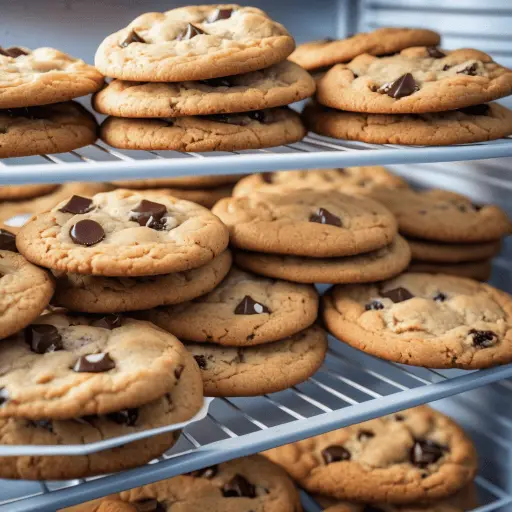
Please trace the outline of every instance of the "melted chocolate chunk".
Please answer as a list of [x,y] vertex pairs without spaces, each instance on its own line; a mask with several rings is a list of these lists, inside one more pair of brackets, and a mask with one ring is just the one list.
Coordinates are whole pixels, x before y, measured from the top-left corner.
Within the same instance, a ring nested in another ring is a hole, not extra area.
[[408,289],[401,287],[397,288],[393,289],[383,292],[382,290],[380,294],[382,297],[389,298],[394,303],[398,303],[414,298],[414,295],[407,290]]
[[185,40],[189,40],[198,35],[207,33],[203,31],[203,30],[196,26],[190,23],[188,23],[187,27],[184,32],[178,35],[176,39],[179,41]]
[[220,20],[229,19],[233,13],[233,9],[220,9],[218,8],[206,18],[206,22],[208,23],[212,23]]
[[174,371],[175,376],[177,380],[179,380],[184,369],[184,365],[180,365],[182,364],[178,365]]
[[147,200],[142,200],[138,206],[135,209],[131,210],[130,220],[133,221],[138,222],[140,226],[145,226],[157,230],[163,230],[165,226],[165,219],[167,215],[167,209],[165,205]]
[[330,464],[336,462],[342,461],[346,461],[351,459],[351,453],[347,449],[342,446],[338,445],[332,445],[322,450],[321,454],[326,464]]
[[237,474],[228,482],[222,487],[222,493],[224,497],[233,498],[241,497],[254,498],[256,497],[256,491],[255,486],[242,476]]
[[123,320],[121,314],[108,314],[98,318],[92,321],[89,325],[96,327],[111,330],[121,327]]
[[139,410],[136,408],[127,408],[129,409],[124,409],[120,411],[115,412],[106,414],[106,417],[117,424],[121,425],[130,426],[134,426],[138,418],[139,414]]
[[132,30],[126,38],[120,44],[120,46],[124,48],[128,46],[133,43],[146,43],[146,41],[137,34],[135,30]]
[[323,208],[319,208],[316,213],[310,214],[309,221],[311,222],[341,227],[342,225],[341,219],[327,210]]
[[451,67],[451,66],[446,64],[446,65],[443,66],[442,70],[445,71],[449,70]]
[[413,77],[411,73],[406,73],[394,81],[389,83],[385,84],[378,89],[377,92],[384,93],[393,98],[397,99],[408,96],[416,92],[419,88],[416,82]]
[[266,183],[271,184],[273,183],[273,179],[274,173],[272,172],[265,172],[261,174],[262,180]]
[[191,476],[198,478],[203,478],[210,479],[214,477],[218,474],[218,468],[217,464],[212,466],[200,469],[196,471],[191,472],[190,475]]
[[0,55],[16,58],[23,55],[27,55],[30,53],[25,50],[19,47],[10,47],[5,49],[1,47],[0,48]]
[[465,74],[469,76],[475,76],[478,74],[477,71],[478,67],[476,63],[474,63],[457,72],[457,74]]
[[266,306],[262,304],[257,302],[250,296],[246,295],[242,300],[236,307],[233,314],[240,315],[250,315],[266,313],[271,313],[270,309]]
[[410,451],[410,457],[411,463],[421,468],[424,468],[438,461],[444,454],[446,448],[435,442],[427,439],[428,440],[416,440]]
[[489,114],[490,108],[488,104],[478,104],[480,105],[475,105],[458,109],[458,111],[463,113],[467,115],[480,115],[484,116]]
[[64,213],[79,214],[84,214],[89,212],[94,209],[91,199],[76,195],[73,195],[69,201],[59,210]]
[[9,399],[9,396],[7,391],[4,387],[0,387],[0,406],[4,405]]
[[358,438],[359,441],[363,441],[363,442],[374,437],[375,437],[375,433],[369,430],[361,430],[358,434],[357,438]]
[[47,324],[31,324],[24,329],[24,336],[25,340],[28,344],[33,352],[40,354],[57,351],[63,349],[62,338],[55,326]]
[[379,301],[377,300],[373,300],[364,306],[366,311],[375,310],[380,310],[384,309],[385,306]]
[[165,505],[155,499],[149,498],[148,499],[144,499],[136,501],[131,503],[131,505],[134,505],[137,512],[166,512],[167,509]]
[[211,87],[233,87],[233,83],[229,79],[233,77],[218,77],[220,78],[215,78],[203,80],[199,81],[203,84],[207,85]]
[[16,236],[8,231],[0,229],[0,250],[5,250],[13,252],[18,252],[16,245]]
[[114,361],[110,357],[108,353],[97,353],[80,357],[75,364],[72,369],[76,372],[81,372],[96,373],[108,371],[112,369],[116,366]]
[[447,55],[442,52],[436,47],[434,46],[430,46],[432,47],[427,47],[426,50],[428,54],[431,58],[433,58],[437,59],[445,57]]
[[77,244],[87,246],[92,246],[102,241],[105,237],[105,233],[101,225],[95,221],[88,219],[77,222],[70,230],[70,238]]
[[433,298],[434,301],[439,302],[443,302],[447,299],[447,295],[442,292],[438,292]]
[[51,420],[43,419],[39,420],[28,420],[28,424],[32,427],[37,428],[42,428],[50,432],[51,433],[53,433],[53,424]]
[[492,331],[488,330],[484,331],[480,330],[472,329],[468,332],[472,337],[473,343],[476,347],[483,348],[487,348],[493,346],[498,342],[498,338],[497,334]]
[[196,361],[200,369],[205,370],[207,367],[207,361],[205,356],[203,355],[195,355],[194,358]]
[[399,414],[395,414],[394,418],[396,422],[397,421],[400,422],[405,421],[405,417],[403,415]]

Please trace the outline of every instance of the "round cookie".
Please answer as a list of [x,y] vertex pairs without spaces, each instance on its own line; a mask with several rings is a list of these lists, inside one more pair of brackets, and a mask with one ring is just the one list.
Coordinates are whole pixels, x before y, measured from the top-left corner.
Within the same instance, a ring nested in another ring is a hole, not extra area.
[[443,274],[464,277],[474,279],[480,281],[487,281],[491,277],[492,269],[492,261],[490,260],[473,261],[460,263],[445,263],[447,264],[426,262],[417,260],[411,262],[407,271],[414,272],[437,274]]
[[398,235],[390,245],[372,252],[352,256],[336,258],[313,258],[256,253],[245,251],[236,251],[235,260],[240,267],[258,274],[299,283],[328,283],[333,284],[373,282],[390,278],[402,272],[408,267],[410,260],[410,250],[406,241]]
[[100,72],[93,66],[87,64],[82,60],[76,59],[58,50],[51,48],[39,48],[32,51],[26,48],[12,47],[6,49],[0,48],[0,109],[8,109],[22,107],[37,106],[62,102],[92,93],[100,89],[104,83],[104,79]]
[[477,454],[472,442],[455,422],[446,416],[426,406],[405,411],[336,430],[308,439],[273,449],[263,453],[271,460],[281,465],[306,490],[340,499],[375,503],[380,501],[399,504],[418,503],[445,498],[454,494],[473,480],[477,470]]
[[310,189],[317,190],[336,190],[346,193],[356,193],[376,187],[399,188],[408,188],[407,183],[401,178],[393,174],[384,167],[376,166],[358,167],[331,169],[318,169],[269,172],[249,175],[241,179],[233,189],[233,197],[242,196],[251,194],[256,191],[281,193],[285,190]]
[[209,262],[200,267],[187,271],[163,275],[140,277],[111,277],[93,276],[60,272],[54,272],[56,279],[56,291],[52,301],[54,305],[64,307],[72,311],[91,313],[114,313],[141,310],[188,301],[209,292],[219,284],[229,271],[232,261],[231,251],[227,250]]
[[177,189],[211,189],[217,187],[234,184],[244,175],[240,174],[219,175],[215,174],[213,175],[193,175],[182,177],[172,177],[148,179],[144,179],[117,181],[113,182],[114,185],[125,188],[132,189],[174,188]]
[[173,82],[208,79],[245,73],[265,68],[285,60],[295,47],[294,40],[282,25],[273,21],[260,9],[232,4],[181,7],[162,13],[151,12],[139,16],[125,28],[107,37],[96,51],[95,64],[98,70],[106,76],[127,80],[161,82]]
[[161,397],[172,389],[177,380],[174,372],[182,364],[180,356],[181,344],[175,337],[151,324],[131,319],[123,319],[119,315],[82,317],[59,314],[48,314],[42,316],[15,337],[0,342],[0,359],[3,368],[0,377],[0,418],[53,419],[67,419],[94,414],[104,414],[139,406]]
[[41,269],[30,263],[21,255],[13,252],[14,236],[4,230],[0,230],[0,338],[5,338],[23,328],[40,315],[49,303],[55,288],[54,282],[45,270]]
[[328,39],[309,42],[299,45],[289,57],[291,61],[296,63],[308,70],[313,70],[330,66],[339,63],[347,62],[361,54],[380,55],[392,54],[407,48],[417,46],[437,46],[440,42],[440,37],[438,33],[429,30],[421,29],[395,28],[380,28],[367,33],[358,33],[350,37],[338,40]]
[[317,371],[323,363],[327,349],[327,335],[319,326],[313,325],[307,329],[282,340],[256,346],[238,347],[231,347],[208,344],[187,343],[186,347],[195,358],[201,370],[205,396],[228,397],[257,396],[284,390],[305,381]]
[[286,107],[235,114],[220,114],[209,116],[197,116],[163,119],[137,119],[108,117],[100,127],[100,138],[112,146],[123,149],[152,150],[171,150],[187,152],[233,151],[271,147],[292,143],[299,141],[306,135],[306,131],[297,113]]
[[461,49],[448,52],[428,47],[415,47],[402,50],[400,54],[380,58],[365,54],[357,57],[349,63],[336,65],[321,78],[318,83],[317,99],[321,104],[337,109],[358,112],[380,114],[411,114],[449,111],[488,102],[512,94],[512,71],[494,62],[490,56],[480,51],[471,49]]
[[462,244],[439,243],[427,241],[416,238],[408,238],[407,241],[411,250],[413,260],[420,260],[424,262],[439,263],[459,263],[475,261],[492,258],[500,253],[502,247],[501,240],[486,242],[488,243]]
[[293,483],[282,469],[260,455],[252,455],[248,457],[233,460],[169,479],[160,481],[66,509],[66,512],[140,512],[144,505],[144,510],[158,512],[170,511],[175,512],[229,512],[254,510],[260,512],[297,512],[302,510],[298,492]]
[[151,196],[151,200],[146,200],[142,194],[123,189],[95,195],[91,200],[76,196],[55,206],[51,211],[37,215],[24,225],[17,237],[17,248],[31,261],[54,270],[73,273],[122,277],[144,276],[184,271],[206,264],[225,249],[228,243],[228,231],[217,217],[201,206],[168,196]]
[[314,104],[307,105],[303,114],[303,118],[309,130],[322,135],[340,139],[360,141],[375,144],[385,144],[439,146],[489,141],[512,135],[512,111],[496,103],[490,103],[452,111],[428,114],[398,115],[368,114],[338,111]]
[[313,286],[290,283],[284,281],[263,278],[243,271],[233,267],[223,282],[208,294],[188,302],[164,308],[155,309],[147,312],[147,319],[172,333],[182,340],[211,343],[221,345],[246,347],[276,341],[309,327],[316,320],[318,311],[318,294]]
[[0,186],[0,201],[9,200],[16,200],[32,198],[45,195],[52,192],[58,188],[58,184],[31,184],[27,185],[6,185]]
[[252,111],[287,105],[312,96],[315,90],[315,83],[312,77],[298,65],[288,61],[284,61],[269,68],[245,74],[209,80],[190,82],[132,82],[115,80],[94,96],[93,103],[95,110],[104,114],[121,117],[146,118],[193,116]]
[[258,192],[248,196],[227,198],[218,202],[212,210],[230,230],[230,241],[233,246],[242,249],[261,252],[314,257],[325,257],[348,256],[378,249],[390,244],[395,236],[397,229],[396,220],[386,208],[371,199],[346,195],[336,191],[297,190],[281,194]]
[[216,188],[202,189],[144,189],[143,194],[148,197],[152,195],[157,196],[163,194],[169,195],[179,199],[181,199],[193,202],[210,209],[221,199],[232,196],[232,186],[225,186]]
[[97,138],[97,131],[98,127],[95,118],[77,102],[67,102],[51,105],[39,106],[15,109],[8,109],[0,110],[0,158],[16,157],[67,152],[94,143]]
[[[124,409],[102,416],[87,416],[83,418],[64,420],[30,420],[18,418],[11,418],[0,420],[0,427],[3,433],[1,445],[69,445],[91,443],[186,421],[193,417],[203,405],[202,380],[197,365],[189,353],[182,346],[179,351],[182,364],[177,370],[178,381],[169,393],[154,401],[137,408]],[[145,464],[162,454],[173,446],[179,437],[179,431],[161,434],[113,448],[85,455],[31,456],[18,456],[0,457],[0,477],[7,478],[38,480],[68,480],[74,478],[81,478],[121,471]]]
[[486,284],[466,278],[437,274],[405,273],[393,279],[376,284],[356,285],[336,285],[323,299],[323,315],[327,328],[342,341],[365,352],[392,361],[421,367],[478,369],[512,362],[512,300],[511,296]]

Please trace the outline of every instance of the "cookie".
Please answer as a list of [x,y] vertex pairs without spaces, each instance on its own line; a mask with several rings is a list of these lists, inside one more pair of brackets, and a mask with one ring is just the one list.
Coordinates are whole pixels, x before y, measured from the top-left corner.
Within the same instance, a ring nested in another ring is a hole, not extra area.
[[285,190],[307,189],[320,190],[337,190],[348,194],[357,193],[362,190],[369,190],[375,187],[400,188],[408,188],[407,183],[401,178],[393,174],[384,167],[376,166],[358,167],[331,169],[318,169],[269,172],[249,175],[241,179],[233,189],[233,196],[242,196],[251,194],[256,191],[281,193]]
[[193,202],[210,209],[221,199],[232,196],[232,186],[228,186],[205,189],[144,189],[143,194],[147,197],[153,195],[157,196],[163,194],[169,195],[179,199]]
[[0,47],[0,109],[8,109],[21,107],[38,106],[66,101],[98,91],[102,87],[104,79],[100,72],[93,66],[53,48],[39,48],[32,51],[26,48],[12,47],[4,49]]
[[308,129],[318,134],[340,139],[360,141],[375,144],[385,144],[439,146],[489,141],[512,135],[512,111],[496,103],[490,103],[447,112],[427,114],[399,115],[368,114],[339,111],[313,104],[306,106],[303,117]]
[[348,111],[379,114],[416,114],[448,111],[485,103],[512,94],[512,71],[494,62],[490,56],[478,50],[466,49],[447,51],[426,47],[415,47],[403,50],[397,55],[379,58],[366,54],[357,57],[349,63],[336,65],[323,76],[318,83],[317,100],[322,104],[330,107]]
[[97,138],[97,124],[95,118],[77,102],[67,102],[52,105],[0,110],[0,158],[16,157],[67,152],[94,143]]
[[261,252],[314,257],[325,257],[348,256],[378,249],[390,244],[396,234],[397,228],[395,218],[385,207],[370,199],[346,195],[336,191],[327,191],[297,190],[281,194],[258,192],[248,196],[223,199],[214,206],[212,212],[219,217],[230,230],[230,241],[233,246],[242,249]]
[[410,260],[410,250],[406,241],[398,234],[390,245],[372,252],[351,256],[335,258],[313,258],[267,254],[244,251],[236,251],[235,260],[240,267],[264,276],[302,283],[329,283],[333,284],[373,282],[390,278],[402,272],[408,267]]
[[380,55],[393,54],[406,48],[418,46],[437,46],[440,42],[440,37],[438,33],[429,30],[421,29],[395,28],[380,28],[367,33],[359,33],[347,38],[338,40],[328,39],[308,42],[297,46],[294,52],[289,56],[289,60],[298,64],[308,70],[314,70],[336,64],[350,61],[361,54]]
[[[176,384],[169,393],[154,401],[137,408],[124,409],[102,416],[94,416],[65,420],[30,420],[18,418],[11,418],[0,420],[3,445],[71,445],[97,442],[111,438],[187,421],[194,416],[203,405],[202,382],[200,372],[191,355],[183,347],[179,350],[182,366],[177,368],[179,377]],[[121,471],[142,465],[159,456],[173,446],[179,437],[179,431],[173,431],[87,455],[29,456],[18,456],[0,457],[0,477],[7,478],[38,480],[65,480]]]
[[95,110],[104,114],[121,117],[142,118],[152,118],[190,116],[243,112],[264,109],[286,105],[302,100],[313,95],[316,86],[312,77],[298,65],[288,61],[284,61],[271,67],[245,74],[203,81],[181,82],[134,82],[115,80],[94,96],[93,103]]
[[17,237],[17,248],[31,261],[45,267],[64,272],[95,275],[128,277],[153,275],[184,271],[206,264],[225,249],[228,243],[228,231],[215,215],[199,205],[167,196],[151,196],[151,200],[146,200],[143,194],[120,189],[112,192],[97,194],[91,199],[74,196],[57,205],[48,212],[37,215],[22,227]]
[[299,141],[306,135],[306,131],[297,113],[288,108],[276,108],[236,114],[220,114],[209,116],[195,116],[176,118],[146,119],[120,118],[110,117],[105,120],[100,129],[100,138],[112,146],[123,149],[152,150],[172,150],[186,152],[231,151],[272,147]]
[[478,369],[512,362],[512,300],[511,296],[486,284],[466,278],[437,274],[405,273],[393,279],[376,284],[356,285],[337,285],[323,298],[324,318],[327,328],[342,341],[365,352],[391,361],[423,367]]
[[495,242],[510,232],[511,228],[511,223],[506,213],[496,205],[479,205],[472,203],[470,199],[462,195],[449,191],[438,189],[433,189],[420,191],[408,190],[397,190],[389,191],[381,189],[377,189],[370,192],[370,196],[384,205],[394,214],[398,222],[400,232],[404,235],[436,242],[453,243],[482,243]]
[[147,312],[147,319],[183,340],[244,347],[266,343],[284,338],[308,327],[316,320],[318,309],[318,294],[313,286],[290,283],[284,281],[263,278],[243,271],[233,267],[223,282],[208,294],[188,302],[165,308],[159,308]]
[[137,512],[143,510],[161,512],[172,509],[172,512],[230,512],[254,510],[260,512],[298,512],[302,510],[298,492],[286,473],[278,466],[259,455],[252,455],[248,457],[233,460],[169,479],[163,480],[101,499],[64,509],[68,512]]
[[317,371],[324,361],[327,349],[327,337],[325,331],[314,324],[307,329],[282,340],[256,346],[232,347],[209,344],[187,343],[186,347],[195,358],[201,370],[205,396],[227,397],[240,396],[257,396],[284,390],[305,381]]
[[452,495],[473,480],[477,470],[477,454],[472,442],[455,422],[446,416],[426,406],[405,411],[336,430],[308,439],[273,449],[263,453],[271,460],[279,464],[306,490],[340,499],[375,503],[380,502],[402,504],[422,502],[445,498]]
[[32,198],[42,196],[52,192],[58,188],[58,184],[31,184],[27,185],[6,185],[0,186],[0,200],[16,200]]
[[125,28],[107,37],[96,51],[95,64],[98,70],[106,76],[127,80],[161,82],[175,82],[216,78],[245,73],[265,68],[285,60],[295,47],[294,40],[282,25],[275,22],[259,9],[231,4],[181,7],[162,13],[146,13],[137,18]]
[[141,189],[168,188],[184,190],[209,189],[234,184],[245,175],[239,174],[220,175],[215,174],[213,175],[193,175],[182,177],[171,177],[148,179],[144,179],[117,181],[112,183],[119,187],[131,189]]
[[410,272],[414,272],[438,274],[443,274],[464,277],[474,279],[480,281],[487,281],[491,277],[492,269],[492,260],[486,260],[474,261],[459,263],[433,263],[416,260],[411,262],[408,269]]
[[423,240],[418,238],[408,238],[407,240],[410,248],[413,260],[422,260],[423,262],[440,263],[459,263],[477,261],[492,258],[501,252],[501,240],[471,244],[461,244],[441,243]]
[[93,414],[103,414],[139,406],[161,397],[170,391],[176,383],[175,370],[181,366],[180,351],[181,344],[175,337],[146,322],[122,318],[118,315],[80,317],[61,314],[48,314],[42,316],[14,337],[0,342],[0,359],[2,366],[0,381],[1,404],[0,418],[53,419],[68,419]]
[[209,292],[219,284],[228,272],[231,266],[232,259],[230,251],[226,250],[208,263],[200,267],[190,270],[171,274],[142,277],[112,277],[92,276],[62,272],[54,272],[56,279],[56,292],[52,301],[54,305],[64,307],[72,311],[91,313],[114,313],[150,309],[155,307],[188,301]]
[[0,230],[0,338],[5,338],[23,328],[39,316],[50,302],[55,286],[53,281],[46,271],[28,262],[22,255],[15,253],[14,235],[4,230]]

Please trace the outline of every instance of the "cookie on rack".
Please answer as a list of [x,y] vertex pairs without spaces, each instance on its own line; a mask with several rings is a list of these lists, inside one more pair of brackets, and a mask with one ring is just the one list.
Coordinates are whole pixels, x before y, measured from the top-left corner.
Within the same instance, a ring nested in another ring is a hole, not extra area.
[[268,279],[254,275],[233,267],[225,279],[209,293],[191,301],[164,308],[158,308],[147,312],[145,317],[152,322],[183,340],[239,347],[258,345],[282,339],[306,328],[316,321],[318,310],[318,294],[313,286],[286,282],[281,280]]
[[9,200],[21,200],[34,198],[46,195],[56,190],[60,186],[57,184],[29,184],[27,185],[4,185],[0,186],[0,201]]
[[231,174],[227,175],[217,174],[211,175],[193,175],[181,177],[173,177],[157,178],[115,181],[113,184],[119,187],[131,189],[150,189],[167,188],[187,190],[206,189],[211,189],[223,186],[231,185],[237,182],[243,175],[239,174]]
[[427,406],[423,406],[336,430],[308,439],[273,449],[263,453],[271,460],[279,464],[306,490],[340,499],[372,503],[381,502],[399,504],[428,502],[449,497],[469,484],[477,472],[477,454],[471,440],[453,420]]
[[405,273],[393,279],[375,284],[337,285],[323,298],[323,316],[327,328],[342,341],[367,353],[395,362],[423,367],[476,369],[490,367],[512,362],[512,297],[507,293],[471,279],[440,274]]
[[315,373],[323,363],[327,350],[327,334],[319,326],[315,325],[282,340],[255,346],[231,347],[211,344],[187,343],[186,347],[194,356],[201,370],[205,396],[229,397],[238,396],[259,396],[284,390],[305,381]]
[[95,67],[87,64],[82,60],[74,58],[67,54],[56,49],[44,47],[32,51],[27,48],[21,47],[0,48],[0,109],[9,109],[23,107],[37,106],[62,102],[98,91],[103,86],[104,77]]
[[285,60],[296,46],[292,37],[281,24],[275,22],[262,10],[251,7],[244,7],[234,4],[181,7],[163,13],[149,12],[138,17],[125,28],[107,37],[98,48],[95,58],[96,68],[106,76],[127,80],[161,82],[173,82],[208,79],[245,73],[265,68]]
[[126,277],[143,276],[185,271],[206,264],[226,249],[228,242],[228,231],[218,218],[205,208],[190,202],[163,195],[146,200],[143,194],[121,189],[111,192],[97,194],[90,199],[79,196],[74,196],[58,204],[48,212],[37,215],[22,227],[17,237],[18,250],[31,261],[54,270],[83,274]]
[[429,47],[407,48],[396,55],[380,58],[366,54],[357,57],[349,63],[336,65],[318,81],[317,99],[321,104],[337,109],[357,112],[379,114],[416,114],[448,111],[481,104],[504,97],[512,93],[512,70],[499,65],[486,53],[472,49],[463,49],[447,51]]
[[112,146],[123,149],[152,150],[172,150],[184,152],[233,151],[271,147],[298,142],[307,134],[298,114],[287,107],[271,109],[233,114],[218,114],[210,116],[192,116],[175,118],[143,119],[109,117],[105,120],[100,129],[100,138]]
[[358,33],[343,39],[329,39],[307,42],[298,46],[288,58],[307,70],[314,70],[350,61],[361,54],[380,55],[394,54],[406,48],[420,46],[437,46],[440,42],[440,35],[433,31],[424,29],[396,28],[381,28],[365,33]]
[[97,138],[98,125],[93,115],[78,103],[68,102],[50,105],[0,110],[0,158],[16,157],[67,152],[94,143]]
[[315,90],[315,83],[312,77],[298,65],[285,61],[268,68],[244,74],[191,82],[134,82],[115,80],[94,96],[93,103],[95,110],[104,114],[121,117],[142,118],[175,117],[233,113],[271,108],[290,104],[312,96]]
[[55,313],[41,316],[14,337],[0,341],[0,359],[2,363],[2,373],[0,377],[0,418],[53,419],[69,419],[94,414],[104,414],[139,406],[161,397],[172,390],[177,381],[175,374],[182,364],[180,356],[181,344],[175,337],[151,324],[115,315],[99,316],[75,316]]
[[[30,420],[19,418],[9,418],[0,420],[0,427],[3,433],[1,444],[5,446],[20,445],[85,445],[187,421],[199,411],[203,404],[202,380],[198,367],[193,358],[184,348],[179,347],[181,365],[176,368],[177,383],[169,392],[159,399],[136,408],[123,409],[101,416],[90,415],[85,417],[65,420]],[[74,478],[81,478],[121,471],[142,465],[161,455],[173,446],[179,437],[180,430],[164,433],[105,450],[83,455],[61,455],[45,456],[37,455],[0,457],[0,477],[31,480],[68,480]]]
[[283,194],[257,192],[248,196],[228,198],[217,203],[212,210],[229,228],[231,244],[238,248],[252,251],[313,257],[325,257],[348,256],[372,251],[390,244],[396,235],[397,227],[395,218],[384,206],[370,199],[346,195],[336,191],[293,190]]
[[233,188],[232,186],[228,185],[214,188],[198,189],[164,188],[166,189],[144,189],[143,194],[148,197],[152,195],[157,196],[163,194],[169,195],[179,199],[193,202],[210,209],[220,200],[227,197],[231,197]]
[[482,142],[498,139],[512,134],[512,111],[499,103],[490,103],[473,106],[451,111],[426,114],[395,115],[373,114],[340,111],[314,104],[307,105],[303,113],[303,118],[309,130],[319,134],[339,139],[352,140],[375,144],[386,144],[436,146]]
[[413,260],[409,266],[408,271],[413,272],[436,274],[443,274],[469,278],[479,281],[487,281],[490,279],[492,272],[492,260],[488,259],[483,260],[473,261],[458,263],[435,263],[418,260]]

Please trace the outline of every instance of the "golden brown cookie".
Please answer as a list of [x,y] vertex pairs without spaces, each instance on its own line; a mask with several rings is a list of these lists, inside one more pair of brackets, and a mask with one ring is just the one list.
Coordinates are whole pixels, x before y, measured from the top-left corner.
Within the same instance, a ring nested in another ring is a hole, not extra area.
[[0,186],[0,201],[9,200],[19,200],[32,198],[42,196],[50,193],[57,189],[59,185],[57,184],[31,184],[27,185],[6,185]]
[[424,262],[439,263],[459,263],[489,259],[497,255],[501,250],[502,245],[501,240],[468,244],[461,243],[457,244],[453,243],[442,243],[408,237],[407,241],[411,250],[412,260],[420,260]]
[[418,260],[413,260],[409,266],[408,271],[435,274],[443,274],[469,278],[481,281],[487,281],[491,277],[492,269],[492,260],[483,260],[458,263],[440,263],[426,262]]

